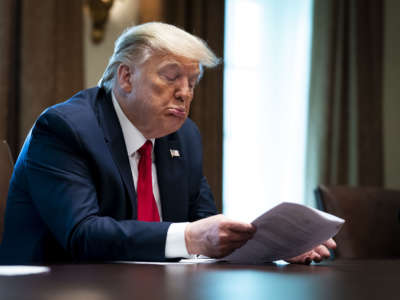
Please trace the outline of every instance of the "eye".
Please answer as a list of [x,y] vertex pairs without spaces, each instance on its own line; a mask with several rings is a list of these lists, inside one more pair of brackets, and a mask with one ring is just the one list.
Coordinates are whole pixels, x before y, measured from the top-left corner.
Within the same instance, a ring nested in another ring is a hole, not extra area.
[[165,75],[164,77],[169,81],[176,81],[174,80],[178,79],[178,75]]
[[166,80],[170,82],[174,82],[175,81],[179,78],[180,74],[179,73],[175,71],[169,70],[170,71],[165,71],[160,73],[160,76]]

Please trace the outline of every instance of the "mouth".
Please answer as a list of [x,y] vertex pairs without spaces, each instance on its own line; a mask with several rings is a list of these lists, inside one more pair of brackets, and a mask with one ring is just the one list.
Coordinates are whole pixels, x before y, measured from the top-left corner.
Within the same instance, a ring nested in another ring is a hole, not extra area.
[[185,118],[186,116],[186,112],[184,108],[178,107],[170,107],[172,108],[168,108],[168,110],[169,114],[179,118]]

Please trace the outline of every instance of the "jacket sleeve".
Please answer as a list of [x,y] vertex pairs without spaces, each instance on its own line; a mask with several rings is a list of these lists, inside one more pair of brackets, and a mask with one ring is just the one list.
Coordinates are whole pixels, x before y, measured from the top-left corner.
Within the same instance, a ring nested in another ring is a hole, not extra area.
[[53,109],[46,112],[40,117],[32,131],[30,141],[27,147],[24,165],[29,190],[34,204],[42,219],[56,239],[75,260],[165,260],[165,240],[170,223],[166,222],[154,223],[131,220],[116,220],[111,217],[100,215],[95,181],[77,129],[71,125],[66,117]]

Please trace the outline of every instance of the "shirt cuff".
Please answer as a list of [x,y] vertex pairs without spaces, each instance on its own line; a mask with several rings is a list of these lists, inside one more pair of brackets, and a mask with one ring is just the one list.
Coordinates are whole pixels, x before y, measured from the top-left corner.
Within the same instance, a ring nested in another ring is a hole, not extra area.
[[187,258],[193,257],[188,253],[186,246],[185,239],[185,230],[188,223],[184,222],[185,223],[172,223],[169,227],[167,234],[165,248],[165,258],[176,258],[178,257]]

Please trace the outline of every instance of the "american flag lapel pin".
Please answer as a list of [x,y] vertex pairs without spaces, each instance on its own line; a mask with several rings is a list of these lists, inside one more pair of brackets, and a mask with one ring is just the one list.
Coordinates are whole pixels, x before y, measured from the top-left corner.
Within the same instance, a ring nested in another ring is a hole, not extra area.
[[170,154],[172,158],[176,157],[180,157],[180,154],[178,150],[174,149],[170,149]]

